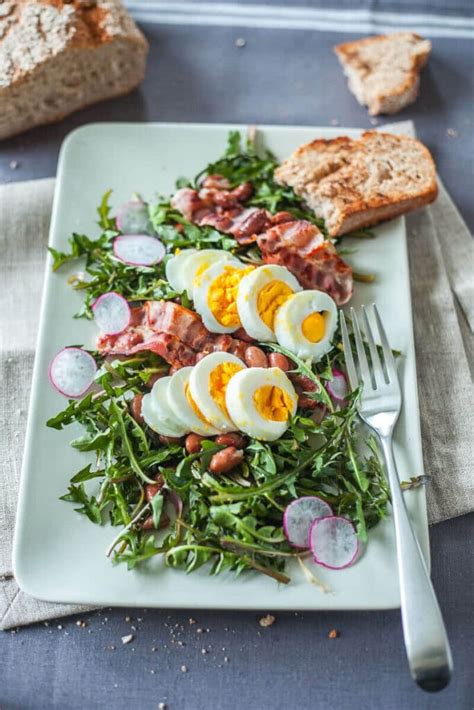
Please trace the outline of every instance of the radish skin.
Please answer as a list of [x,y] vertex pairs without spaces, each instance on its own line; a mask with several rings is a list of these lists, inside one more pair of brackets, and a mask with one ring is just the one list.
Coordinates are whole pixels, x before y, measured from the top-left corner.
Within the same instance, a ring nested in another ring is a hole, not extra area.
[[63,349],[56,354],[49,367],[49,378],[54,388],[61,394],[69,398],[80,398],[87,392],[93,383],[97,370],[97,364],[91,354],[81,348],[73,347]]
[[162,242],[156,238],[145,234],[129,234],[116,237],[113,246],[114,255],[124,263],[135,266],[151,266],[161,262],[165,255],[166,250]]
[[283,515],[283,526],[284,532],[290,544],[294,547],[300,549],[308,549],[308,545],[309,533],[311,526],[316,519],[328,516],[332,516],[333,512],[330,505],[322,499],[316,496],[305,496],[292,501],[286,508]]
[[95,322],[102,334],[107,335],[115,335],[121,333],[129,326],[131,319],[131,310],[127,301],[122,295],[115,292],[109,292],[101,295],[92,306]]
[[345,404],[349,391],[346,375],[341,371],[335,368],[332,371],[333,379],[326,383],[326,388],[334,402],[341,404]]
[[353,564],[359,552],[359,543],[355,529],[351,521],[344,517],[331,515],[316,519],[310,528],[308,541],[315,563],[330,569],[337,570],[347,568]]

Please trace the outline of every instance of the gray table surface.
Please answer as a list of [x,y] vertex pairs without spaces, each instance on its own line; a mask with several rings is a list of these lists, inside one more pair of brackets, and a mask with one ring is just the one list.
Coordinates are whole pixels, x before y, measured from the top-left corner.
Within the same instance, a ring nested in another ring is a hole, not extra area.
[[[259,614],[216,612],[183,613],[154,610],[106,610],[81,617],[87,624],[83,629],[74,618],[0,634],[0,707],[4,710],[16,708],[129,708],[157,708],[162,701],[172,710],[251,708],[257,710],[299,708],[465,709],[473,707],[472,590],[474,586],[472,558],[473,515],[440,524],[431,529],[432,575],[444,613],[454,652],[455,673],[451,686],[436,697],[425,695],[412,684],[407,670],[398,612],[356,613],[276,613],[276,622],[269,628],[259,627]],[[40,128],[1,144],[0,150],[0,178],[2,182],[54,175],[59,147],[64,136],[74,127],[92,121],[183,121],[272,123],[371,127],[367,114],[350,95],[331,50],[335,43],[348,40],[347,34],[245,29],[149,25],[144,27],[151,44],[147,79],[139,92],[86,110],[57,125]],[[434,54],[423,76],[421,95],[417,103],[398,116],[415,120],[418,133],[435,154],[440,174],[468,223],[474,225],[472,162],[472,44],[468,40],[434,39]],[[132,633],[134,641],[123,646],[121,636]],[[247,45],[240,49],[235,46],[235,38],[244,37]],[[341,632],[337,639],[327,638],[331,628]],[[469,5],[462,1],[457,7],[465,10]],[[11,160],[19,163],[14,171],[10,166]]]

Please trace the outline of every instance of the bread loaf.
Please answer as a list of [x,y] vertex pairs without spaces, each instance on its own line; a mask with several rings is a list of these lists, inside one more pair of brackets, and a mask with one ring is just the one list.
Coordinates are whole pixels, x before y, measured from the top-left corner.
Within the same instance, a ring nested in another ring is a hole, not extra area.
[[371,115],[396,113],[415,100],[418,94],[421,68],[426,64],[431,50],[431,43],[413,32],[398,32],[388,35],[380,35],[342,44],[335,47],[335,51],[347,77],[349,87],[361,105],[367,105]]
[[74,111],[99,101],[129,92],[143,80],[148,46],[147,42],[119,0],[1,0],[0,5],[0,139],[14,135],[37,125],[57,121]]
[[432,202],[437,197],[436,169],[432,158],[426,147],[416,139],[368,130],[358,139],[340,137],[330,140],[316,140],[297,149],[275,172],[276,181],[292,188],[318,216],[323,218],[329,234],[334,237],[404,214]]

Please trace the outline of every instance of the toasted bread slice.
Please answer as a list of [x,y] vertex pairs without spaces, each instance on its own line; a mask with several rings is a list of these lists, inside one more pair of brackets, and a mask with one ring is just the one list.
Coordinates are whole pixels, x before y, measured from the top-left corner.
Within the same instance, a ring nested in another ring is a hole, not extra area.
[[323,218],[329,234],[334,237],[404,214],[434,201],[437,195],[436,171],[434,162],[427,148],[420,142],[413,138],[368,130],[357,140],[344,137],[328,140],[316,140],[299,148],[275,170],[275,178],[278,183],[290,186],[318,216]]
[[413,32],[397,32],[389,35],[380,35],[335,46],[335,51],[347,77],[349,87],[361,105],[367,105],[371,115],[396,113],[416,99],[418,94],[421,68],[426,64],[431,51],[431,43]]

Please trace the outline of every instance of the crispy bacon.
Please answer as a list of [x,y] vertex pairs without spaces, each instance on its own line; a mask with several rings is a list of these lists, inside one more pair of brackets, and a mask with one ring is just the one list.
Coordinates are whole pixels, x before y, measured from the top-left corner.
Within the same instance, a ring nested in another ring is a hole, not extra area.
[[209,225],[222,232],[231,234],[241,246],[257,242],[265,262],[286,266],[296,277],[304,288],[321,290],[331,295],[338,305],[343,305],[350,300],[353,290],[352,268],[338,255],[333,244],[324,237],[318,228],[305,220],[296,220],[289,212],[280,212],[272,216],[267,210],[254,207],[245,208],[243,204],[252,195],[252,185],[246,182],[231,190],[227,179],[219,175],[210,175],[205,178],[199,191],[184,188],[176,193],[171,203],[189,220],[201,225]]
[[282,265],[288,268],[295,276],[304,288],[321,290],[329,294],[338,305],[343,305],[350,300],[353,290],[353,280],[351,267],[343,261],[330,241],[325,240],[318,228],[305,220],[298,220],[291,222],[284,222],[273,227],[258,236],[257,242],[265,262]]
[[128,355],[147,350],[155,353],[171,364],[174,369],[195,364],[199,355],[218,351],[231,352],[242,359],[248,343],[228,335],[219,335],[211,333],[207,330],[198,314],[172,301],[148,301],[141,307],[132,309],[132,317],[130,325],[119,335],[99,336],[97,343],[98,350],[104,354],[117,355]]

